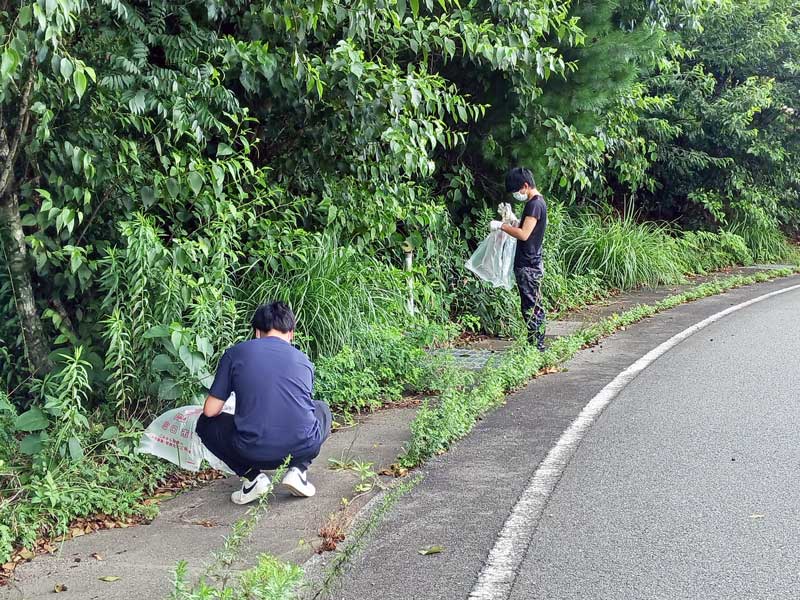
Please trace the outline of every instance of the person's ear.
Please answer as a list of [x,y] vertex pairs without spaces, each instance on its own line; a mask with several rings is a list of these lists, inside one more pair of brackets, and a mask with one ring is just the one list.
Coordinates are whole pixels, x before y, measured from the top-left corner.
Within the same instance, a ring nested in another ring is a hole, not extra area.
[[255,329],[255,339],[260,339],[260,331],[257,329]]

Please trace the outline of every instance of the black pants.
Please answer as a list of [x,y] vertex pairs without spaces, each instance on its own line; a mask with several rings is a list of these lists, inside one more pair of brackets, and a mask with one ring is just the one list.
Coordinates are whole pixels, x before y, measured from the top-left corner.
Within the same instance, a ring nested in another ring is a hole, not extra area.
[[[242,456],[232,443],[235,433],[234,418],[232,414],[222,413],[217,416],[211,418],[201,415],[197,422],[196,431],[205,447],[217,457],[228,465],[237,475],[246,477],[251,480],[262,470],[272,470],[277,469],[284,463],[285,459],[270,461],[255,461]],[[310,454],[299,456],[292,455],[289,463],[289,467],[297,467],[303,471],[307,470],[313,460],[319,453],[321,445],[331,433],[332,417],[330,409],[326,403],[319,401],[315,401],[315,414],[319,421],[322,438],[319,447]]]
[[540,350],[544,350],[544,342],[546,323],[546,318],[541,291],[541,284],[543,276],[542,265],[531,267],[523,267],[514,269],[516,279],[520,295],[522,316],[528,331],[528,340],[531,344],[535,343]]

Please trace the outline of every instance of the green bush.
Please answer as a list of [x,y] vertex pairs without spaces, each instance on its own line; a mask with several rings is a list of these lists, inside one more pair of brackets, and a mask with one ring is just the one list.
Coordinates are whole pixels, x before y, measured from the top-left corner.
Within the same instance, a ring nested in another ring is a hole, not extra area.
[[141,505],[142,498],[167,471],[166,463],[134,454],[135,433],[122,434],[116,426],[104,427],[99,415],[87,413],[86,399],[89,392],[88,363],[83,361],[79,347],[73,356],[63,355],[61,367],[39,384],[43,402],[16,416],[5,395],[0,400],[0,420],[3,426],[0,468],[0,563],[7,561],[14,546],[31,547],[39,537],[66,534],[73,519],[99,514],[121,517],[139,514],[150,509]]
[[336,412],[347,415],[375,409],[384,404],[399,400],[404,393],[426,389],[431,378],[430,373],[432,362],[428,360],[424,348],[436,345],[452,337],[453,329],[423,322],[410,324],[408,333],[395,326],[374,326],[359,335],[357,349],[346,346],[335,355],[319,359],[316,364],[315,394],[318,399],[326,401]]

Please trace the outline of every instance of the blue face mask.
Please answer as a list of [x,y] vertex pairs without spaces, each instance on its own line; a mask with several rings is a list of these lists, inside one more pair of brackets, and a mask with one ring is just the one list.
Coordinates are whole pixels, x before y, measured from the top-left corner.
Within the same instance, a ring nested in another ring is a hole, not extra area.
[[521,202],[527,200],[528,196],[523,192],[519,191],[513,193],[513,196],[516,201]]

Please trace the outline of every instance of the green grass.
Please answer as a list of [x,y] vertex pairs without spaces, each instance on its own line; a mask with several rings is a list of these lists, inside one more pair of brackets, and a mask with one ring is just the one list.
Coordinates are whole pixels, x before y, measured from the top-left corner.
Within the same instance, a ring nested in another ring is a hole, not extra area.
[[[246,541],[250,539],[257,525],[267,512],[270,500],[273,494],[272,490],[259,499],[258,503],[247,511],[246,515],[235,522],[221,549],[215,553],[213,560],[196,583],[191,583],[186,561],[179,561],[175,569],[175,575],[170,600],[290,600],[296,597],[295,593],[302,582],[304,572],[299,566],[284,562],[268,554],[258,555],[256,566],[237,572],[232,571],[232,565],[244,555]],[[274,479],[279,481],[287,469],[285,464],[274,474]]]
[[671,284],[681,280],[683,275],[682,263],[675,260],[676,244],[665,226],[647,222],[637,222],[630,213],[623,217],[602,217],[594,214],[586,213],[565,224],[562,250],[567,272],[581,274],[595,272],[606,286],[621,289],[628,289],[643,285]]
[[774,270],[749,276],[735,276],[702,284],[686,292],[668,297],[653,305],[639,305],[619,315],[613,315],[575,334],[559,338],[543,354],[524,344],[517,345],[492,367],[488,367],[479,374],[464,372],[450,365],[443,376],[440,396],[436,401],[423,403],[411,425],[411,438],[399,460],[402,465],[409,468],[420,465],[433,456],[447,450],[452,443],[469,433],[480,416],[503,401],[508,393],[524,385],[544,368],[559,365],[573,357],[580,349],[624,327],[660,312],[697,299],[721,293],[727,290],[800,272],[800,268]]
[[[359,332],[375,324],[388,322],[401,311],[405,298],[403,294],[406,283],[399,271],[391,269],[376,259],[357,252],[354,248],[338,246],[328,238],[320,237],[308,241],[291,256],[287,256],[269,272],[259,276],[265,278],[244,292],[246,308],[242,314],[250,314],[259,303],[281,299],[290,305],[298,318],[298,343],[314,357],[334,355],[346,346],[357,345]],[[258,277],[252,271],[245,279]]]

